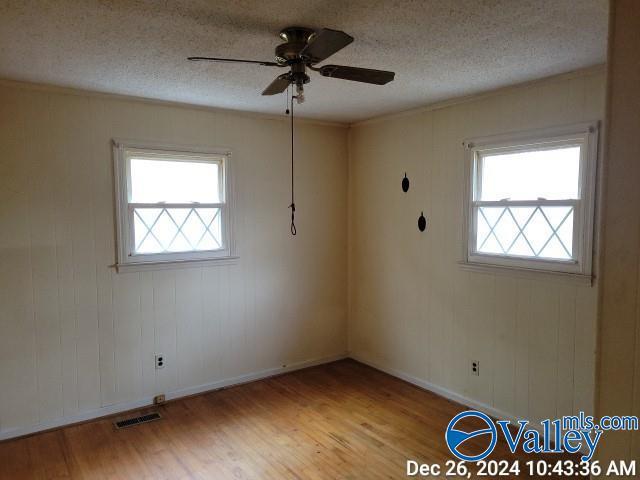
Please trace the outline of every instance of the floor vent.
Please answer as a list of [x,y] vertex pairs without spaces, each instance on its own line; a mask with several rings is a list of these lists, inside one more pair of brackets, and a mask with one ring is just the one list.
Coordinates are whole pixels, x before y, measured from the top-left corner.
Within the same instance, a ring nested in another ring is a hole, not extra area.
[[150,414],[144,415],[127,419],[122,420],[114,423],[117,429],[119,429],[137,425],[161,419],[162,418],[159,413],[152,413]]

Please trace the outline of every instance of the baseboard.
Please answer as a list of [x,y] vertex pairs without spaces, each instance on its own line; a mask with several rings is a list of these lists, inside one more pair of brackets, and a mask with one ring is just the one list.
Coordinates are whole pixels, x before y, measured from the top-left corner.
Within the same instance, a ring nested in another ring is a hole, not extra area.
[[[167,400],[171,400],[207,392],[271,377],[293,371],[333,362],[347,358],[346,353],[332,356],[308,360],[278,367],[271,368],[234,377],[196,386],[179,389],[165,393]],[[0,441],[7,440],[32,434],[101,418],[123,412],[137,409],[153,405],[153,396],[134,401],[105,406],[100,408],[40,423],[35,425],[10,429],[0,432]]]
[[[384,366],[368,359],[361,355],[350,352],[347,357],[369,366],[373,368],[405,381],[425,390],[429,391],[459,404],[464,407],[470,408],[484,413],[497,420],[504,420],[509,421],[515,424],[521,420],[529,420],[528,428],[532,428],[543,434],[543,426],[528,419],[524,418],[502,411],[484,403],[469,398],[452,391],[406,373],[402,371]],[[582,446],[580,452],[584,454],[588,453],[586,447]],[[551,443],[553,446],[553,439]]]
[[393,376],[455,402],[460,404],[465,407],[472,408],[500,420],[506,420],[515,421],[519,420],[516,416],[509,414],[484,403],[474,400],[442,387],[399,370],[387,367],[358,354],[350,353],[349,357],[359,362]]
[[[442,387],[399,370],[382,365],[361,355],[352,353],[337,355],[308,360],[287,365],[267,369],[196,386],[166,392],[166,400],[173,400],[259,380],[290,372],[349,358],[364,364],[455,402],[462,406],[480,411],[496,419],[516,422],[523,419],[512,414],[502,411],[484,403],[474,400]],[[75,424],[97,419],[132,410],[153,406],[153,396],[134,401],[110,405],[73,415],[60,418],[30,426],[11,429],[0,432],[0,441],[8,440]],[[542,427],[531,423],[531,427],[541,431]]]
[[[418,387],[436,394],[461,405],[484,413],[497,420],[504,420],[509,421],[515,424],[521,420],[530,420],[503,411],[481,402],[469,398],[447,389],[399,370],[384,366],[361,355],[350,352],[347,356],[352,359],[412,384]],[[543,426],[531,421],[526,427],[531,428],[543,433]],[[584,446],[581,450],[582,453],[587,453],[586,449]]]

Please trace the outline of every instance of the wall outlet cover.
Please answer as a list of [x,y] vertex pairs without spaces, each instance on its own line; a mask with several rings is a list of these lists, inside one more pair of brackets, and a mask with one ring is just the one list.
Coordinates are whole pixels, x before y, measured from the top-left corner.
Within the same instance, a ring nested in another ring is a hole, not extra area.
[[160,369],[164,368],[165,364],[165,359],[163,354],[156,354],[155,357],[155,367],[156,369]]

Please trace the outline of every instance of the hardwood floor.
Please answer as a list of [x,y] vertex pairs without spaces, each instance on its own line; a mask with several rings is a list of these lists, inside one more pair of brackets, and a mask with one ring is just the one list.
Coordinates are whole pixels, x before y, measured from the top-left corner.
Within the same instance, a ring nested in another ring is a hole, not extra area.
[[[171,402],[155,409],[163,416],[163,420],[116,431],[111,423],[119,417],[113,417],[0,443],[0,479],[188,479],[360,479],[405,478],[406,460],[443,464],[452,457],[444,441],[444,431],[450,419],[464,407],[351,360],[345,360],[256,382]],[[490,459],[517,459],[500,442]],[[520,457],[521,461],[531,460],[532,456]]]

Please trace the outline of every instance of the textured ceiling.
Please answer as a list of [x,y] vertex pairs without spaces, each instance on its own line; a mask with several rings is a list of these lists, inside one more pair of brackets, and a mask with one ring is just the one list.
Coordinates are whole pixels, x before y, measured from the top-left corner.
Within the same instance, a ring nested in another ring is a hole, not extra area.
[[227,1],[181,0],[163,1],[141,0],[0,0],[0,77],[195,104],[258,112],[281,113],[284,107],[284,96],[262,97],[260,92],[282,69],[248,65],[189,63],[184,58],[194,55],[272,60],[280,29],[292,25],[341,29],[355,37],[355,42],[329,59],[329,63],[393,70],[397,80],[386,86],[374,86],[327,78],[311,73],[312,81],[306,90],[307,102],[296,110],[303,117],[350,122],[594,65],[605,61],[608,0],[435,0],[413,1],[337,0],[243,0]]

